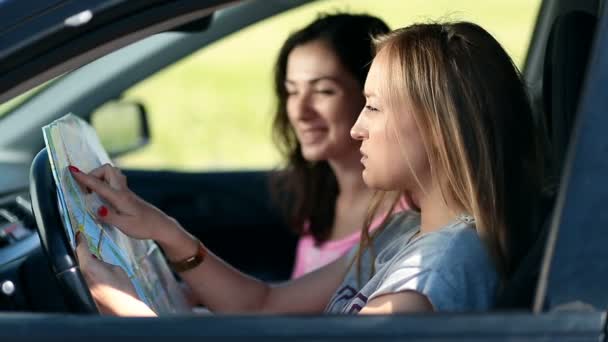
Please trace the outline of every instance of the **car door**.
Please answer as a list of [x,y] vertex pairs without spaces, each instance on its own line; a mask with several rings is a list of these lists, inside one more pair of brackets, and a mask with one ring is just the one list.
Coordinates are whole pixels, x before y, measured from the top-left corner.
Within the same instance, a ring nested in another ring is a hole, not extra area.
[[[406,315],[368,317],[342,316],[298,317],[263,316],[251,317],[216,316],[200,317],[167,317],[156,319],[124,319],[109,317],[84,317],[68,315],[2,314],[0,318],[0,338],[82,340],[83,335],[91,339],[106,340],[117,336],[172,339],[257,340],[285,339],[302,340],[375,340],[450,341],[463,340],[504,341],[509,340],[592,341],[605,340],[606,327],[605,260],[608,256],[605,248],[607,217],[602,209],[608,196],[608,186],[603,179],[608,172],[606,153],[608,141],[603,131],[606,126],[605,110],[608,106],[608,100],[603,91],[608,85],[608,69],[605,62],[608,58],[608,8],[604,7],[598,14],[600,20],[583,92],[565,171],[552,221],[537,297],[540,304],[534,313],[527,311],[460,314]],[[547,31],[561,4],[573,4],[569,1],[558,2],[545,2],[537,31]],[[533,49],[542,49],[546,42],[542,39],[534,39]],[[152,174],[140,174],[141,179]],[[139,178],[134,171],[133,179]]]

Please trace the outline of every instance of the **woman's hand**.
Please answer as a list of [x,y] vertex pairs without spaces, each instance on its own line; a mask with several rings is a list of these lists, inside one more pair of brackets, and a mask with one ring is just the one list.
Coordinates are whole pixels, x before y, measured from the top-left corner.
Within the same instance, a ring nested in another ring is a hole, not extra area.
[[131,237],[139,239],[172,240],[171,234],[180,229],[177,222],[152,205],[143,200],[128,188],[126,178],[119,169],[109,164],[106,164],[86,174],[82,172],[77,168],[71,165],[69,168],[75,180],[83,186],[98,194],[109,206],[102,206],[97,209],[98,219],[101,221],[117,227],[126,234]]
[[89,287],[91,293],[101,313],[105,314],[121,316],[157,316],[144,302],[139,299],[135,290],[125,271],[121,267],[108,264],[101,261],[91,254],[89,250],[83,234],[78,232],[76,236],[77,244],[76,252],[79,262],[81,271]]

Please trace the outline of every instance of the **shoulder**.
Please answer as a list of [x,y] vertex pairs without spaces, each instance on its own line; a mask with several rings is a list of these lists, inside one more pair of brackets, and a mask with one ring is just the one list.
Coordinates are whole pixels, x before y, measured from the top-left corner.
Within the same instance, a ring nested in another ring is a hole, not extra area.
[[473,226],[464,224],[457,224],[457,225],[445,228],[439,231],[421,237],[412,244],[412,248],[416,250],[421,257],[426,268],[448,278],[447,280],[453,280],[453,275],[459,273],[463,276],[469,273],[480,275],[487,274],[493,275],[495,271],[494,265],[488,249],[481,239]]
[[432,281],[427,284],[429,293],[433,294],[434,303],[439,308],[447,310],[485,310],[492,306],[498,284],[498,274],[493,260],[488,249],[479,236],[474,227],[463,224],[438,234],[437,239],[445,239],[442,252],[438,254],[433,263],[429,267],[432,271]]
[[439,251],[438,256],[440,261],[458,263],[467,260],[473,260],[478,259],[475,257],[484,256],[481,260],[486,260],[489,255],[488,250],[473,226],[464,224],[458,224],[458,225],[446,228],[428,237],[427,242],[423,236],[420,242],[437,245],[442,247]]
[[441,311],[463,311],[488,309],[491,305],[498,282],[497,273],[492,260],[484,244],[473,227],[462,224],[456,224],[444,228],[438,231],[423,235],[413,241],[395,257],[391,266],[387,271],[380,290],[375,295],[411,290],[418,292],[426,296],[436,310]]

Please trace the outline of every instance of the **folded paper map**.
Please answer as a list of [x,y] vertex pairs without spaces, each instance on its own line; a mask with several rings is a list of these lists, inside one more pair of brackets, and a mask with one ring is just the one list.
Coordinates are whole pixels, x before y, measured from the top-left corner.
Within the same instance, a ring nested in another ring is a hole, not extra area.
[[85,173],[111,161],[103,147],[93,127],[78,117],[69,114],[42,128],[53,174],[58,190],[58,201],[66,233],[73,248],[75,248],[75,233],[79,231],[84,234],[91,252],[102,261],[122,267],[130,278],[140,298],[144,301],[159,315],[190,312],[181,288],[172,273],[157,244],[153,241],[132,239],[114,227],[98,221],[95,214],[100,206],[106,205],[97,194],[84,191],[71,175],[68,166],[73,165]]

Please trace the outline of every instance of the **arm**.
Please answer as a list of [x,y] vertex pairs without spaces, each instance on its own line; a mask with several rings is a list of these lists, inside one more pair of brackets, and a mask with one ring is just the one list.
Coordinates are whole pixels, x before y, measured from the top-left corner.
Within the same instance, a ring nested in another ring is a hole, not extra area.
[[[212,310],[219,312],[321,312],[340,283],[347,270],[348,263],[345,257],[319,270],[297,280],[276,286],[271,286],[240,273],[209,252],[202,264],[181,274],[196,295]],[[87,174],[72,169],[73,176],[81,184],[96,193],[108,203],[108,207],[98,211],[98,219],[119,228],[126,234],[134,238],[156,240],[163,249],[169,260],[181,260],[193,255],[198,247],[198,241],[188,233],[174,220],[140,198],[128,189],[125,176],[117,169],[107,164]],[[94,297],[98,301],[103,300],[109,302],[103,305],[112,307],[117,304],[116,297],[104,292]],[[93,274],[87,275],[99,271],[99,268],[91,268],[81,265],[90,286],[96,286],[90,282],[96,278]]]
[[[224,262],[212,253],[208,253],[204,261],[198,266],[193,269],[180,274],[183,280],[188,283],[192,290],[207,307],[214,312],[233,313],[253,312],[262,313],[321,313],[343,278],[348,266],[348,258],[344,257],[312,273],[293,281],[275,285],[270,285],[245,275]],[[170,249],[166,243],[161,245],[170,259],[171,252],[166,252]],[[197,242],[190,242],[191,251],[195,251]]]
[[358,314],[382,314],[411,313],[434,312],[434,309],[427,297],[420,293],[413,291],[405,291],[401,292],[388,294],[377,297],[368,302],[364,308]]

